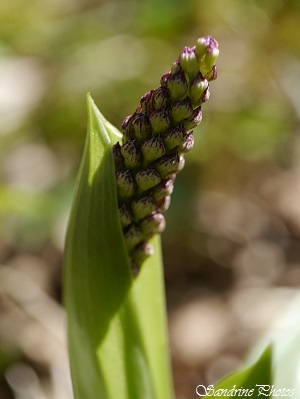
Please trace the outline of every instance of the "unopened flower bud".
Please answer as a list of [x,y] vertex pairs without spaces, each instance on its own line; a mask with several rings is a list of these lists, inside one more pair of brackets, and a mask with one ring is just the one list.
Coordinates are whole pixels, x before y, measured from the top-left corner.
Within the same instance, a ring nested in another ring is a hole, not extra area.
[[123,204],[118,208],[121,225],[123,229],[129,226],[132,222],[132,216],[131,212],[126,204]]
[[167,196],[161,200],[158,205],[158,207],[160,211],[160,212],[164,212],[167,211],[170,205],[171,201],[171,196]]
[[163,136],[163,140],[166,148],[169,151],[176,148],[177,147],[183,143],[186,139],[188,133],[186,132],[182,125],[179,126],[170,130]]
[[141,162],[141,154],[139,149],[137,145],[137,140],[136,139],[132,140],[127,140],[121,148],[121,152],[123,156],[124,160],[125,167],[131,169],[135,168],[139,166]]
[[138,244],[143,241],[143,234],[140,228],[134,224],[132,224],[124,234],[125,242],[128,251],[130,251]]
[[160,80],[160,83],[162,87],[167,87],[167,84],[169,79],[171,75],[171,72],[169,71],[163,75],[162,76]]
[[171,119],[169,113],[166,109],[163,109],[152,112],[149,118],[153,131],[154,134],[158,134],[163,132],[167,130],[170,127],[171,123]]
[[191,83],[190,87],[189,96],[192,102],[193,107],[199,106],[203,102],[203,95],[206,90],[208,87],[208,80],[203,78],[201,74],[199,73],[198,73],[194,80]]
[[121,127],[123,135],[123,143],[126,142],[126,141],[134,138],[134,133],[133,129],[131,125],[134,114],[126,117],[123,121]]
[[167,155],[158,160],[155,166],[161,177],[163,179],[167,178],[174,173],[177,173],[182,170],[182,169],[184,165],[184,158],[181,154],[180,156],[176,153],[168,155]]
[[184,142],[179,146],[178,145],[178,150],[179,152],[183,152],[185,153],[191,150],[194,145],[194,137],[192,132],[191,132],[189,133],[188,133]]
[[169,92],[168,91],[166,87],[160,87],[153,91],[153,106],[155,110],[157,110],[168,106],[170,102]]
[[115,169],[116,171],[120,170],[124,168],[124,160],[121,151],[121,147],[118,141],[112,148],[115,165]]
[[186,72],[189,77],[190,81],[194,79],[199,69],[199,65],[197,57],[194,51],[188,47],[184,47],[186,48],[180,53],[179,58],[179,62],[184,71]]
[[138,221],[144,218],[156,210],[156,204],[152,197],[148,196],[146,196],[136,200],[132,201],[132,208],[135,222],[136,221]]
[[[218,42],[210,36],[206,36],[197,40],[195,53],[196,53],[199,63],[199,69],[201,73],[204,78],[208,78],[208,76],[212,69],[216,61],[219,54]],[[212,79],[207,79],[210,80]]]
[[202,113],[200,105],[199,107],[194,110],[192,115],[191,117],[186,119],[182,121],[185,130],[190,130],[198,126],[200,123],[202,119]]
[[160,201],[167,196],[169,196],[172,194],[174,187],[174,183],[172,179],[166,179],[162,181],[151,191],[152,196],[156,202]]
[[152,105],[153,97],[153,91],[155,90],[151,90],[141,97],[140,104],[143,111],[149,116],[149,115],[153,109],[153,103]]
[[188,88],[188,86],[183,70],[179,70],[179,71],[171,75],[168,79],[167,84],[172,102],[175,102],[183,98],[187,92]]
[[208,81],[211,81],[216,79],[218,75],[218,73],[216,65],[214,65],[212,69],[207,75],[206,77]]
[[150,238],[154,235],[163,232],[165,228],[166,224],[166,222],[164,216],[159,212],[155,212],[142,220],[139,225],[142,231],[142,232],[146,238]]
[[133,128],[136,139],[140,142],[142,142],[150,138],[152,134],[152,128],[148,118],[144,112],[136,114],[132,121],[132,128]]
[[154,249],[152,245],[148,242],[147,241],[143,241],[134,248],[132,252],[132,258],[135,265],[139,265],[143,263],[149,256],[153,255],[154,251]]
[[155,169],[151,168],[150,168],[138,172],[135,177],[136,182],[138,187],[142,192],[146,191],[160,183],[161,179],[159,174]]
[[179,60],[177,60],[174,62],[173,63],[171,67],[171,73],[172,75],[180,71],[182,71],[182,68],[179,62]]
[[151,162],[158,159],[163,156],[166,152],[165,146],[163,141],[160,136],[161,135],[156,135],[151,138],[151,139],[147,141],[142,145],[141,150],[146,161]]
[[193,108],[190,100],[188,96],[186,98],[173,104],[172,108],[171,109],[171,116],[172,120],[175,124],[178,123],[184,119],[191,117],[191,116],[193,112]]
[[116,180],[118,196],[121,199],[126,199],[130,197],[134,194],[135,188],[135,186],[133,178],[129,170],[121,170],[116,173]]

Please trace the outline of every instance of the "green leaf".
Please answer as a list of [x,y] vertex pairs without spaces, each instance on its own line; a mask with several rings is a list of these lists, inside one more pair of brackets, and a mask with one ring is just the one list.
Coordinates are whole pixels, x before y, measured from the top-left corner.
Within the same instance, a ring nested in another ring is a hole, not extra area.
[[145,262],[139,275],[135,280],[132,279],[118,214],[112,145],[120,139],[121,133],[104,118],[88,94],[88,130],[84,152],[77,180],[74,200],[70,217],[66,241],[64,287],[64,295],[67,314],[69,354],[75,399],[169,399],[173,397],[168,353],[165,302],[160,245],[160,238],[155,236],[152,242],[156,253]]
[[240,369],[230,374],[215,385],[207,387],[205,392],[203,385],[198,387],[197,386],[198,396],[205,396],[216,397],[224,397],[226,398],[236,396],[244,396],[242,397],[250,396],[254,398],[261,396],[270,396],[268,395],[263,395],[272,385],[271,367],[272,363],[272,350],[270,346],[268,346],[257,361],[252,365],[248,367]]
[[251,353],[249,358],[251,359],[272,341],[273,350],[274,386],[278,388],[285,388],[287,393],[288,389],[293,397],[292,393],[300,392],[300,381],[299,377],[300,361],[300,351],[299,347],[300,337],[300,320],[299,316],[300,300],[300,294],[298,293],[294,298],[291,304],[283,314],[281,314],[265,335]]

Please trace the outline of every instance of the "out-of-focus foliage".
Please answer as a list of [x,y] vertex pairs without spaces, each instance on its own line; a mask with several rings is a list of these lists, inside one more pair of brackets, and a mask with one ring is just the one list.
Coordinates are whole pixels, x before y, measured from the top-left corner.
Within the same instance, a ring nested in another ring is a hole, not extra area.
[[[221,52],[218,61],[219,78],[211,88],[211,100],[203,106],[203,122],[195,132],[195,147],[186,158],[186,167],[178,177],[170,209],[167,214],[167,229],[162,238],[163,242],[170,321],[170,329],[177,396],[181,398],[190,397],[199,383],[213,382],[238,365],[248,347],[293,296],[300,283],[300,254],[298,241],[300,233],[300,143],[299,134],[300,100],[299,94],[300,46],[299,36],[300,4],[295,0],[250,1],[154,0],[65,0],[24,1],[11,0],[0,3],[0,235],[0,290],[0,366],[6,372],[1,393],[8,384],[14,392],[21,376],[25,374],[32,385],[43,392],[50,386],[56,399],[63,389],[64,399],[68,397],[62,364],[65,355],[60,297],[62,253],[65,228],[86,131],[85,95],[89,90],[106,118],[119,127],[124,117],[132,113],[145,92],[159,85],[159,79],[185,45],[192,45],[197,37],[209,34],[218,39]],[[16,367],[16,358],[22,364]]]

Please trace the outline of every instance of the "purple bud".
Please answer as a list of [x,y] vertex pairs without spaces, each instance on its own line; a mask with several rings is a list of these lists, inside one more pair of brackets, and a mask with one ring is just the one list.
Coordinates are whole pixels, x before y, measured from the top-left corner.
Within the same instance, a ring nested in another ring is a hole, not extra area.
[[141,171],[137,173],[135,179],[138,187],[142,192],[146,191],[160,183],[161,179],[159,173],[154,169],[149,168]]
[[141,97],[140,103],[142,110],[147,114],[145,115],[149,115],[153,109],[153,91],[155,90],[152,90],[148,92]]
[[160,83],[162,87],[167,87],[167,83],[171,75],[171,72],[170,71],[168,72],[163,75],[162,76],[160,80]]
[[180,155],[180,156],[176,153],[172,154],[169,154],[163,157],[159,160],[156,162],[155,166],[161,177],[163,179],[167,178],[174,173],[177,173],[182,170],[182,169],[184,165],[184,159],[182,155]]
[[208,83],[207,79],[204,79],[200,73],[198,73],[194,80],[191,83],[190,87],[189,96],[192,102],[193,107],[200,106],[203,101],[203,95],[208,88]]
[[181,64],[180,66],[179,60],[177,60],[174,62],[173,63],[171,67],[171,73],[172,75],[180,71],[182,71]]
[[210,94],[209,87],[207,87],[207,88],[204,92],[201,99],[202,103],[208,100],[210,96]]
[[171,196],[167,196],[163,199],[162,199],[158,205],[158,207],[160,211],[160,212],[164,212],[167,211],[170,205],[171,201]]
[[199,65],[199,69],[203,77],[209,80],[213,80],[211,79],[216,75],[215,72],[211,74],[211,72],[218,56],[219,55],[218,42],[210,36],[206,36],[197,40],[195,53],[198,59]]
[[138,244],[143,241],[143,235],[141,229],[137,226],[133,224],[132,224],[124,234],[125,242],[128,251],[130,251]]
[[165,133],[164,137],[163,135],[163,140],[167,151],[169,151],[179,146],[180,145],[185,141],[187,134],[182,125],[172,129]]
[[178,148],[179,153],[180,152],[184,152],[185,153],[191,150],[194,145],[194,137],[192,132],[191,132],[187,134],[186,139]]
[[179,58],[179,62],[184,71],[189,75],[190,81],[194,79],[199,70],[199,65],[197,57],[194,51],[188,47],[184,47],[186,48],[180,53]]
[[131,212],[126,204],[122,204],[119,208],[118,210],[121,223],[123,229],[129,226],[132,222],[132,216]]
[[167,84],[172,102],[175,102],[183,98],[187,92],[188,88],[188,86],[183,70],[180,70],[169,77]]
[[198,126],[200,123],[202,119],[202,113],[200,105],[199,107],[194,110],[192,115],[191,117],[184,120],[183,121],[183,125],[185,130],[190,130]]
[[121,151],[121,147],[118,141],[112,148],[115,165],[115,169],[116,171],[120,170],[124,168],[124,160]]
[[149,118],[153,131],[154,134],[158,134],[163,132],[167,130],[170,127],[171,123],[171,119],[167,109],[163,109],[152,112]]
[[125,167],[131,169],[135,168],[139,166],[141,162],[141,154],[139,149],[137,145],[137,140],[135,139],[133,140],[129,140],[125,142],[121,148],[121,152],[123,156],[124,160]]
[[142,142],[148,139],[152,136],[152,128],[148,118],[144,112],[136,114],[132,120],[132,127],[134,131],[135,136],[139,142]]
[[206,77],[208,81],[212,81],[216,79],[217,79],[218,73],[216,65],[214,65],[212,69],[207,75]]
[[146,161],[151,162],[158,159],[163,156],[166,152],[165,146],[163,141],[160,136],[161,135],[156,135],[144,143],[141,148],[144,158]]
[[171,195],[173,191],[174,187],[174,184],[172,179],[166,179],[162,181],[151,191],[152,196],[156,202],[160,201],[167,196]]
[[117,187],[118,197],[122,199],[126,199],[130,197],[134,194],[135,188],[135,186],[133,178],[129,170],[121,170],[116,173],[116,181]]
[[146,196],[136,200],[132,201],[132,208],[135,222],[136,221],[138,221],[144,218],[156,210],[156,204],[154,200],[150,196]]
[[150,215],[142,220],[139,225],[142,231],[142,232],[146,238],[150,238],[154,235],[163,232],[165,228],[166,224],[165,218],[164,217],[161,213],[157,212],[155,212]]
[[143,263],[149,256],[153,255],[154,251],[154,249],[152,245],[148,242],[144,241],[145,242],[142,242],[135,247],[132,252],[132,258],[135,265],[139,265]]
[[170,101],[169,93],[166,87],[160,87],[153,91],[153,105],[155,110],[166,107],[169,105]]
[[172,108],[171,109],[171,115],[172,121],[176,124],[185,119],[190,118],[193,113],[193,108],[190,100],[188,96],[186,98],[173,104]]
[[121,128],[123,135],[123,143],[126,142],[126,141],[134,138],[134,133],[133,129],[131,125],[132,121],[132,119],[134,115],[129,115],[124,119],[122,123]]

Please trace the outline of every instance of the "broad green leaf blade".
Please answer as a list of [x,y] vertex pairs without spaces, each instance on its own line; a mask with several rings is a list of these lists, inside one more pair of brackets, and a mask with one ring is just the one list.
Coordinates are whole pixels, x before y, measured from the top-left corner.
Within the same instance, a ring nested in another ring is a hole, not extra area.
[[139,276],[133,281],[130,273],[129,262],[118,217],[117,199],[114,175],[114,164],[111,148],[114,143],[120,139],[120,133],[101,115],[90,96],[88,96],[88,106],[89,122],[85,148],[76,186],[76,191],[67,233],[65,257],[65,300],[68,324],[68,338],[71,370],[75,399],[172,399],[172,392],[169,362],[167,349],[165,303],[159,237],[154,238],[155,255],[145,263]]
[[300,294],[295,291],[295,296],[291,304],[283,314],[281,314],[252,352],[248,358],[251,359],[272,341],[273,350],[274,354],[273,359],[274,379],[273,383],[278,389],[285,388],[288,395],[288,389],[292,396],[296,397],[296,393],[300,393],[300,380],[299,376],[300,364],[300,348],[299,344],[300,340],[300,320],[299,316],[300,300]]
[[[215,385],[207,388],[206,395],[212,397],[224,397],[228,398],[230,396],[250,396],[254,398],[261,396],[270,396],[262,394],[272,386],[272,375],[271,371],[272,361],[272,348],[268,346],[257,361],[252,365],[246,368],[242,368],[230,374]],[[197,391],[204,396],[205,390],[201,385]],[[236,392],[234,391],[240,389],[241,390]]]

